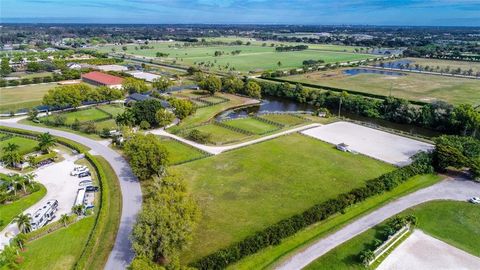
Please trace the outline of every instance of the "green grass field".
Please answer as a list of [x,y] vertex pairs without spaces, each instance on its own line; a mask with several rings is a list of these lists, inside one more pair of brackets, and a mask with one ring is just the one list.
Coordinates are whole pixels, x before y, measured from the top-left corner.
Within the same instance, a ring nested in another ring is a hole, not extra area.
[[3,148],[9,144],[10,142],[19,146],[18,152],[22,155],[24,155],[34,151],[38,144],[39,143],[35,140],[30,139],[22,137],[17,137],[15,136],[6,140],[0,141],[0,149],[3,153]]
[[252,118],[241,118],[237,119],[224,121],[222,123],[232,127],[238,128],[255,134],[262,134],[274,131],[279,129],[279,127],[259,120]]
[[110,130],[117,129],[118,127],[115,121],[115,119],[110,119],[108,120],[97,122],[95,124],[98,131],[102,131],[105,127],[106,128]]
[[109,105],[101,105],[100,108],[104,111],[113,115],[113,116],[117,116],[117,115],[122,113],[126,110],[125,109],[123,105],[111,104],[107,104]]
[[47,83],[49,84],[30,85],[11,87],[4,87],[0,88],[0,112],[5,112],[16,111],[20,109],[27,108],[31,108],[40,105],[43,97],[46,92],[50,89],[54,88],[58,83]]
[[33,193],[23,197],[9,204],[0,204],[0,231],[4,229],[13,219],[15,217],[24,211],[44,197],[46,193],[46,190],[44,186],[39,183],[40,189]]
[[337,214],[325,220],[307,228],[299,232],[294,235],[283,240],[279,245],[270,247],[262,250],[251,256],[246,257],[237,263],[230,266],[229,269],[243,270],[258,269],[273,269],[277,263],[287,258],[291,254],[304,248],[315,240],[323,237],[346,225],[352,221],[382,206],[391,201],[422,188],[427,187],[438,182],[441,178],[436,175],[422,175],[413,177],[389,192],[374,196],[364,201],[346,209],[345,214]]
[[447,60],[437,59],[415,58],[405,58],[411,61],[410,65],[413,69],[415,67],[415,63],[423,67],[428,66],[435,69],[433,70],[436,71],[437,66],[440,70],[448,67],[451,71],[452,70],[459,68],[463,71],[467,71],[471,68],[474,74],[480,71],[480,65],[479,63],[464,61],[459,61]]
[[76,261],[80,256],[84,246],[87,241],[89,233],[92,229],[94,224],[95,218],[92,216],[83,219],[67,227],[54,232],[27,244],[26,251],[20,254],[24,257],[24,262],[21,266],[22,269],[45,269],[56,270],[71,269]]
[[200,205],[202,217],[195,234],[192,247],[184,253],[182,261],[190,262],[241,239],[284,218],[289,217],[339,194],[360,186],[367,180],[392,170],[392,166],[361,155],[353,155],[335,150],[332,145],[298,134],[294,134],[239,149],[174,167],[186,178],[190,190]]
[[[426,203],[407,210],[402,214],[412,214],[416,216],[418,220],[417,227],[432,236],[468,252],[476,256],[480,256],[480,249],[478,249],[478,244],[480,240],[480,229],[478,225],[478,221],[480,217],[480,207],[466,202],[444,201],[435,201]],[[366,269],[357,260],[357,256],[368,244],[372,242],[382,225],[380,225],[363,233],[329,252],[309,265],[306,269]]]
[[288,114],[263,114],[265,115],[260,115],[259,117],[284,125],[289,126],[293,126],[301,124],[307,122],[307,120],[301,118],[294,115]]
[[408,73],[404,76],[389,76],[378,74],[360,74],[352,76],[343,74],[341,70],[336,70],[332,71],[317,72],[285,77],[285,79],[297,82],[311,83],[325,86],[341,88],[363,92],[383,95],[387,96],[391,94],[396,97],[427,102],[432,102],[437,100],[441,100],[456,104],[464,103],[477,104],[480,99],[480,84],[478,80],[457,78],[442,76],[419,74]]
[[[63,113],[61,114],[66,117],[65,124],[69,125],[74,123],[77,118],[80,123],[90,121],[92,121],[104,118],[109,116],[108,114],[104,112],[93,107],[91,108],[74,111]],[[43,120],[53,120],[55,116],[51,115],[44,118],[41,119]]]
[[166,148],[169,153],[170,164],[174,165],[179,163],[203,157],[207,155],[192,147],[175,140],[163,137],[159,137],[162,143]]
[[[112,52],[112,47],[117,52],[123,52],[134,55],[149,57],[155,57],[157,52],[167,53],[169,56],[162,59],[178,64],[191,66],[201,63],[209,63],[213,65],[212,69],[227,71],[230,67],[234,67],[236,71],[257,71],[275,69],[288,69],[301,67],[303,61],[308,59],[323,60],[327,63],[345,62],[372,58],[372,55],[365,54],[351,53],[353,47],[346,47],[318,45],[310,45],[309,49],[303,51],[281,52],[276,52],[274,47],[266,46],[261,46],[262,42],[256,42],[251,45],[196,47],[174,47],[175,43],[165,43],[149,44],[149,46],[154,46],[154,49],[135,49],[139,45],[127,45],[127,50],[123,51],[121,46],[105,46],[98,49],[103,52]],[[221,51],[225,53],[220,56],[214,56],[214,51]],[[241,50],[241,53],[237,55],[232,55],[231,51]],[[287,45],[299,45],[299,43],[281,43]],[[281,65],[276,64],[280,61]]]
[[[218,144],[218,145],[231,143],[240,141],[251,137],[251,136],[238,132],[229,129],[212,123],[205,125],[200,126],[193,128],[202,132],[210,134],[210,137],[212,144]],[[185,135],[187,135],[191,129],[185,131]]]

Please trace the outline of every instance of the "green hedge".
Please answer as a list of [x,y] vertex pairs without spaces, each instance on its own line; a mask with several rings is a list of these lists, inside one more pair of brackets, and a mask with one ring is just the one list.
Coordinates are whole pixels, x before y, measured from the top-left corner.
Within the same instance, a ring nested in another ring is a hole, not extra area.
[[401,183],[414,176],[420,174],[425,174],[434,172],[431,163],[431,158],[429,154],[423,153],[418,155],[415,161],[409,165],[368,181],[364,187],[357,188],[347,193],[341,194],[336,199],[331,199],[316,205],[299,214],[294,215],[253,234],[244,239],[225,248],[217,251],[193,263],[192,266],[201,269],[224,269],[230,264],[238,261],[246,256],[254,254],[262,249],[272,245],[278,245],[284,239],[313,224],[326,219],[331,216],[344,210],[349,207],[370,197],[393,189]]

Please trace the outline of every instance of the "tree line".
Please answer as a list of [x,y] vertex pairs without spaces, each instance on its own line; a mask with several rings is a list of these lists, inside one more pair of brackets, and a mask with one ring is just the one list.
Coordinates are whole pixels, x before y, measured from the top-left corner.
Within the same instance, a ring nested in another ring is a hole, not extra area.
[[308,49],[308,45],[293,45],[291,46],[280,46],[275,48],[275,51],[280,52],[297,51],[305,50]]
[[437,102],[426,104],[421,106],[415,105],[404,99],[392,97],[387,97],[383,99],[371,98],[359,95],[351,94],[344,92],[341,93],[328,90],[305,88],[301,84],[292,85],[288,83],[275,83],[264,81],[258,81],[264,95],[268,95],[282,97],[295,100],[301,103],[307,103],[312,104],[318,107],[325,107],[336,111],[341,110],[367,117],[383,119],[392,122],[404,124],[410,124],[430,129],[449,134],[453,134],[474,136],[478,136],[478,130],[480,127],[480,113],[471,104],[452,105],[445,102]]

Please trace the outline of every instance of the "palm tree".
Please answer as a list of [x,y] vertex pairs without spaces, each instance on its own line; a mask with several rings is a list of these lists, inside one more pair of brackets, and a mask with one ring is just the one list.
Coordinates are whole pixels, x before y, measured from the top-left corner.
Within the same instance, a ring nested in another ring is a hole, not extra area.
[[16,223],[19,229],[22,233],[29,233],[27,232],[31,231],[31,221],[29,216],[25,214],[20,214],[16,217],[15,217],[13,221]]
[[51,134],[47,132],[40,135],[38,136],[39,140],[38,149],[42,151],[43,152],[48,153],[51,147],[55,144],[55,140]]
[[66,214],[62,214],[59,221],[63,223],[64,225],[65,228],[67,225],[68,219],[69,221],[69,216]]
[[13,240],[16,245],[22,250],[24,249],[27,238],[25,234],[23,233],[21,233],[17,235],[16,236]]
[[78,215],[82,215],[84,213],[85,207],[83,204],[77,204],[79,205],[74,205],[72,208],[72,212],[73,212]]
[[12,152],[17,151],[20,147],[20,146],[14,143],[8,143],[7,145],[3,147],[3,150],[6,152]]

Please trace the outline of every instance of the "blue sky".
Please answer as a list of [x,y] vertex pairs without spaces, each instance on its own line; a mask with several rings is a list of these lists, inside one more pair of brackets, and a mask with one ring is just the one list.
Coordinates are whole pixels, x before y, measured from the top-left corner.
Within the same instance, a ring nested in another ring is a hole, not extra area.
[[40,22],[101,23],[248,23],[281,24],[354,24],[397,25],[460,26],[480,26],[480,0],[333,0],[329,1],[319,0],[195,0],[189,1],[185,0],[0,0],[0,22]]

